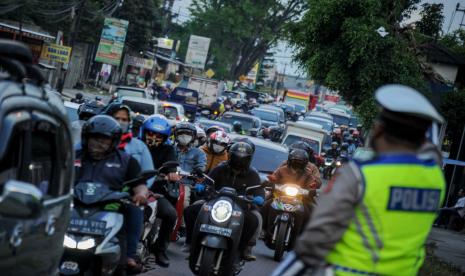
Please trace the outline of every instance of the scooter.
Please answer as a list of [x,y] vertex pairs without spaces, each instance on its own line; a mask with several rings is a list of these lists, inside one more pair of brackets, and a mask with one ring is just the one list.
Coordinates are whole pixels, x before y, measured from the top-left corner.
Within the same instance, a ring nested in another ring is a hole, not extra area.
[[178,174],[183,178],[181,180],[175,183],[169,183],[168,188],[168,198],[175,207],[177,215],[176,223],[170,238],[172,242],[173,241],[177,241],[184,236],[184,232],[181,228],[183,223],[183,216],[184,210],[188,203],[189,196],[187,192],[186,186],[194,186],[198,179],[204,177],[209,177],[202,173],[201,175],[193,174],[178,170]]
[[325,160],[323,168],[323,178],[326,179],[331,179],[331,178],[334,174],[337,168],[338,168],[343,165],[339,159],[335,159],[331,157],[326,157]]
[[[64,243],[65,251],[60,264],[59,270],[62,275],[112,275],[118,267],[121,257],[121,249],[118,234],[123,226],[124,222],[124,216],[118,212],[121,206],[132,204],[129,198],[129,193],[110,190],[108,186],[100,183],[88,182],[80,182],[74,188],[74,204],[70,223],[64,238]],[[156,175],[157,171],[145,171],[137,178],[124,183],[125,186],[130,186],[134,184],[142,182]]]
[[[244,210],[240,203],[251,204],[253,200],[241,195],[238,195],[235,189],[230,187],[224,187],[218,192],[214,192],[215,196],[203,205],[196,221],[193,233],[191,249],[189,257],[189,264],[191,271],[195,274],[203,276],[212,275],[238,275],[242,269],[244,262],[240,260],[238,266],[239,252],[238,248],[244,221]],[[254,186],[246,188],[246,195],[249,190],[258,188],[262,186]]]
[[309,191],[294,184],[288,184],[280,185],[276,184],[272,189],[273,193],[273,200],[271,206],[276,212],[277,214],[272,224],[266,230],[265,239],[265,243],[270,249],[274,249],[274,260],[280,262],[284,253],[284,252],[290,250],[293,243],[298,233],[295,233],[294,228],[294,212],[303,212],[303,205],[302,201],[303,197],[308,195]]

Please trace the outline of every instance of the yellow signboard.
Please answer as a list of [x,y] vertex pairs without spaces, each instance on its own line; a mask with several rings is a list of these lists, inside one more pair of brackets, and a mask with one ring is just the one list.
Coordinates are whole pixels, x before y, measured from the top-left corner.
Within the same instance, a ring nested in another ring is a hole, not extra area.
[[55,44],[50,44],[48,45],[44,45],[42,49],[41,55],[41,59],[44,59],[57,62],[65,63],[69,63],[71,51],[72,47],[63,46]]
[[215,74],[215,72],[211,69],[210,69],[206,71],[206,75],[208,78],[212,78]]

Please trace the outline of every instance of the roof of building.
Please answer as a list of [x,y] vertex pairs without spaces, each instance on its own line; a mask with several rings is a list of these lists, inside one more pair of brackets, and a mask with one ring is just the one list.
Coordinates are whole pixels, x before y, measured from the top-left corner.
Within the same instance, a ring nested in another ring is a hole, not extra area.
[[457,65],[465,65],[465,58],[440,45],[436,43],[430,42],[431,43],[426,43],[419,46],[420,50],[426,55],[427,59],[431,62],[448,64]]
[[[55,37],[48,34],[48,33],[41,31],[33,30],[33,26],[22,26],[21,29],[22,34],[29,37],[37,39],[49,41],[54,41]],[[1,29],[17,32],[19,33],[20,30],[19,23],[11,22],[6,23],[5,20],[4,22],[0,22],[0,30],[3,30]]]

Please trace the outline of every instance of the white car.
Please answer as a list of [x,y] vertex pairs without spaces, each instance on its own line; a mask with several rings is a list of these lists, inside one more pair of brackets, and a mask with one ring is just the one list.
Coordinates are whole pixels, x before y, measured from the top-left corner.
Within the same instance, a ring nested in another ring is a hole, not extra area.
[[165,102],[152,99],[148,99],[135,97],[122,97],[121,100],[122,103],[130,107],[133,113],[137,115],[142,115],[147,117],[156,114],[160,114],[165,116],[169,121],[172,126],[182,121],[187,121],[187,117],[185,116],[185,112],[183,107],[181,104],[169,102]]

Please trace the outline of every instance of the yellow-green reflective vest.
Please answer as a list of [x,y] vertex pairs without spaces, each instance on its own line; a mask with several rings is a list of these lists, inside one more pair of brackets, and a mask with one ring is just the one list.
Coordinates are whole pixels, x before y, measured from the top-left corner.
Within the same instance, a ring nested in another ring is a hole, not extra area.
[[445,181],[440,167],[432,161],[425,161],[417,159],[414,155],[385,155],[364,163],[357,163],[360,170],[363,184],[363,195],[360,202],[356,208],[356,215],[341,239],[327,257],[326,261],[333,265],[336,275],[416,275],[423,262],[424,256],[424,243],[429,233],[435,217],[435,213],[444,198]]

